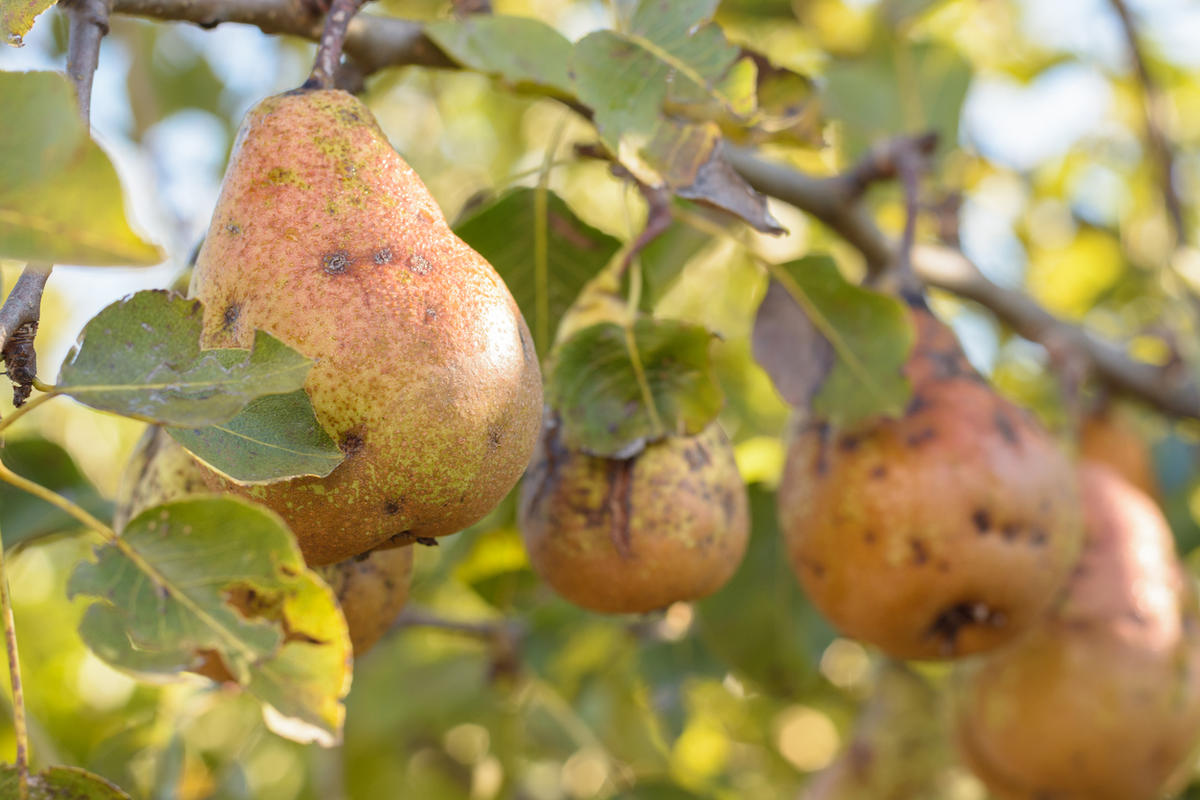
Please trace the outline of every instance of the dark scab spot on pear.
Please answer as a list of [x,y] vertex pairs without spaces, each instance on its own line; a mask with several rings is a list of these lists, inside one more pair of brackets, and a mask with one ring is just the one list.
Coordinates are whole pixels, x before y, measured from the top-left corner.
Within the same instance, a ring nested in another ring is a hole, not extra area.
[[877,542],[878,538],[877,533],[873,530],[867,530],[863,535],[863,539],[866,544],[871,545]]
[[384,506],[384,513],[390,516],[393,516],[399,513],[403,506],[403,499],[399,500],[388,500]]
[[439,545],[437,539],[433,537],[416,537],[415,542],[424,546],[435,547]]
[[356,563],[361,563],[367,561],[370,557],[373,551],[368,551],[357,555],[353,557]]
[[949,562],[945,560],[939,560],[936,565],[937,570],[941,573],[946,574],[951,571],[951,566]]
[[411,272],[420,275],[427,275],[432,269],[432,264],[427,258],[420,254],[414,254],[408,258],[407,266]]
[[1030,537],[1029,541],[1032,546],[1039,547],[1045,546],[1048,540],[1048,536],[1045,530],[1038,528],[1033,528]]
[[347,270],[351,263],[349,254],[345,251],[338,251],[324,255],[322,261],[322,266],[325,272],[332,275],[344,274]]
[[365,444],[363,439],[359,434],[352,432],[348,432],[341,437],[339,444],[341,451],[348,456],[352,456],[361,450]]
[[823,564],[814,560],[808,559],[803,562],[803,566],[809,570],[815,578],[822,578],[825,574],[826,570]]
[[223,312],[222,321],[222,330],[227,332],[231,330],[239,319],[241,311],[241,304],[235,302],[228,305]]
[[1002,410],[997,409],[994,414],[994,424],[997,431],[1005,440],[1009,445],[1016,445],[1020,442],[1016,431],[1006,414]]
[[906,415],[912,415],[918,413],[930,406],[929,400],[922,394],[918,392],[914,392],[906,409]]
[[529,333],[525,330],[524,326],[521,326],[520,339],[522,354],[524,363],[529,364],[533,359],[534,353],[534,349]]
[[432,322],[438,318],[438,311],[436,307],[432,306],[427,306],[425,312],[425,322]]
[[924,542],[913,537],[909,542],[910,549],[912,553],[912,560],[915,565],[924,565],[929,559],[929,554],[928,549]]
[[990,532],[991,526],[990,515],[986,509],[976,509],[972,515],[972,522],[976,530],[979,535],[986,535]]
[[341,109],[339,113],[343,121],[350,123],[358,123],[362,121],[361,116],[356,111],[349,109]]
[[689,447],[683,451],[683,455],[689,466],[693,470],[698,470],[711,464],[711,457],[709,452],[702,442],[696,442],[693,446]]
[[373,263],[380,266],[392,263],[394,257],[393,252],[390,248],[382,248],[374,253],[372,257]]
[[936,438],[937,435],[935,430],[931,428],[924,428],[910,435],[906,439],[906,443],[911,447],[918,447]]
[[1018,537],[1020,532],[1020,526],[1014,523],[1006,523],[1001,530],[1001,534],[1004,539],[1009,542],[1015,541]]
[[840,450],[847,453],[856,451],[861,443],[860,438],[856,436],[847,434],[842,437],[838,445]]
[[878,465],[871,470],[870,477],[877,480],[885,478],[889,472],[885,465]]
[[496,425],[489,426],[487,434],[487,441],[489,449],[494,450],[499,448],[502,440],[502,436],[500,427]]
[[726,520],[733,520],[736,508],[736,498],[734,493],[731,489],[727,489],[721,492],[720,502],[725,515]]
[[225,230],[232,235],[237,235],[241,234],[242,230],[241,226],[237,223],[233,222],[230,222],[225,225]]

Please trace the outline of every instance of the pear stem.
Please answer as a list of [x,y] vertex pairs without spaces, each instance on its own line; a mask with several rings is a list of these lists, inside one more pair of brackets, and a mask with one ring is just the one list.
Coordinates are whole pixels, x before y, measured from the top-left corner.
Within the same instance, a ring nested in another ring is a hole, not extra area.
[[341,57],[350,21],[366,0],[332,0],[318,47],[313,68],[303,87],[311,89],[335,89],[335,76]]

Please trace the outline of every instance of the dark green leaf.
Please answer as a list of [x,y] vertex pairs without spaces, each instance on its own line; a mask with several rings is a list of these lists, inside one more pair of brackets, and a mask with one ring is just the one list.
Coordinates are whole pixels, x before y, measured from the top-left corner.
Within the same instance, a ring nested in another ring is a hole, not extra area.
[[[101,496],[78,468],[69,454],[59,445],[40,438],[13,438],[6,440],[0,452],[0,460],[17,474],[32,480],[66,498],[102,520],[110,519],[113,505]],[[5,546],[10,548],[25,541],[46,535],[79,529],[80,523],[60,509],[6,483],[0,483],[0,528]]]
[[165,428],[170,435],[194,454],[221,472],[239,482],[265,482],[303,475],[326,476],[344,459],[344,455],[316,418],[307,394],[302,389],[284,394],[271,395],[253,400],[236,416],[227,422],[199,429]]
[[[129,795],[103,778],[77,767],[54,766],[30,776],[28,800],[130,800]],[[16,800],[19,796],[19,781],[15,765],[0,765],[0,800]]]
[[701,326],[670,320],[637,319],[631,329],[612,323],[602,323],[581,330],[560,346],[547,386],[551,404],[561,415],[567,445],[601,457],[628,457],[640,451],[645,444],[672,435],[693,435],[703,430],[719,411],[723,400],[711,364],[709,349],[713,335]]
[[203,313],[201,303],[162,291],[142,291],[110,305],[89,321],[61,368],[58,385],[63,392],[92,407],[156,423],[194,428],[229,421],[256,397],[299,390],[313,362],[262,331],[257,331],[253,349],[199,349]]
[[232,676],[263,704],[266,720],[281,736],[330,744],[339,740],[344,711],[341,701],[349,687],[349,637],[332,591],[304,563],[292,535],[280,518],[264,508],[232,497],[199,496],[156,506],[136,516],[123,530],[124,550],[110,544],[99,550],[97,561],[81,563],[69,580],[68,594],[96,598],[79,625],[82,638],[98,656],[117,667],[137,673],[171,673],[199,665],[199,651],[218,652]]
[[569,97],[574,91],[568,67],[572,44],[551,26],[531,17],[499,16],[472,16],[464,20],[431,22],[425,28],[425,32],[440,48],[461,65],[474,70],[496,75],[513,84],[527,83],[554,89]]
[[796,697],[816,679],[819,658],[836,634],[808,601],[790,567],[782,536],[778,529],[774,494],[755,484],[749,488],[752,529],[746,554],[737,572],[720,591],[696,604],[698,625],[701,636],[714,655],[730,664],[738,673],[754,681],[771,693],[787,697]]
[[0,108],[19,109],[19,125],[15,118],[0,127],[0,258],[92,265],[152,265],[164,260],[162,250],[132,232],[123,212],[124,203],[118,176],[103,151],[93,142],[78,115],[73,89],[63,75],[47,72],[0,72]]
[[534,257],[536,190],[518,187],[456,225],[456,233],[489,261],[505,281],[530,325],[538,348],[544,354],[564,312],[576,298],[583,286],[608,263],[620,247],[620,241],[580,221],[564,201],[551,191],[546,194],[547,252],[547,273],[542,283],[537,273]]
[[36,17],[53,5],[54,0],[0,0],[0,34],[8,45],[23,46],[22,37],[29,32]]
[[[848,157],[860,157],[877,141],[906,131],[933,130],[939,133],[940,148],[952,148],[956,142],[960,112],[972,74],[969,64],[953,48],[936,44],[907,45],[885,38],[866,58],[833,61],[827,71],[824,97],[827,114],[843,122],[842,131]],[[903,59],[905,70],[897,69],[897,58]]]
[[906,310],[898,300],[848,283],[841,275],[831,257],[812,256],[772,268],[772,283],[755,319],[754,356],[772,378],[781,395],[793,405],[810,406],[819,415],[837,425],[850,425],[872,416],[900,414],[909,402],[910,386],[901,371],[911,348],[914,334]]

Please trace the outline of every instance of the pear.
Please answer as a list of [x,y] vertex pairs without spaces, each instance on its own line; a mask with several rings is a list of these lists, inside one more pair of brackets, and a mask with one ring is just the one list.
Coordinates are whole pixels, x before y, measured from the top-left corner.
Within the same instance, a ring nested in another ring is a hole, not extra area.
[[[407,546],[375,551],[316,569],[334,591],[345,616],[355,657],[359,658],[375,645],[392,625],[407,601],[413,562],[413,547]],[[138,442],[121,478],[117,497],[114,527],[120,531],[129,520],[149,507],[190,495],[208,492],[203,479],[207,471],[194,456],[158,427],[150,427]],[[232,677],[217,655],[208,651],[197,654],[197,665],[191,670],[218,681],[233,681]],[[257,607],[252,589],[241,588],[231,594],[230,602],[248,614],[254,614]]]
[[317,362],[304,385],[319,421],[340,445],[346,458],[328,477],[302,477],[259,485],[241,485],[210,469],[205,479],[210,488],[239,493],[272,508],[289,523],[309,564],[330,564],[385,544],[396,545],[452,533],[477,521],[500,501],[520,477],[536,443],[542,408],[541,374],[529,331],[505,284],[487,262],[454,234],[424,184],[390,145],[366,106],[348,93],[329,89],[301,89],[265,99],[248,113],[234,147],[211,224],[195,266],[190,293],[204,303],[203,347],[251,347],[255,329],[263,329]]
[[1121,474],[1126,480],[1156,501],[1161,500],[1161,491],[1151,453],[1147,443],[1137,431],[1128,415],[1119,408],[1106,404],[1086,414],[1080,427],[1078,456],[1080,460],[1104,464]]
[[780,522],[793,568],[815,605],[845,634],[868,642],[901,659],[942,659],[993,649],[1027,629],[1046,611],[1067,578],[1081,544],[1082,518],[1074,471],[1065,454],[1031,416],[996,394],[967,362],[954,335],[923,308],[911,313],[917,330],[916,345],[903,371],[912,385],[912,400],[902,417],[873,419],[853,429],[839,430],[821,420],[807,419],[791,437],[778,496]]
[[748,500],[728,439],[715,421],[696,436],[671,437],[648,445],[639,455],[623,460],[596,457],[565,447],[557,418],[548,415],[539,447],[520,494],[519,523],[532,567],[562,597],[583,608],[606,613],[644,612],[713,594],[733,575],[745,553],[749,530]]
[[1062,601],[1044,623],[1014,645],[966,668],[957,700],[957,737],[965,759],[1000,800],[1151,800],[1162,796],[1200,738],[1200,620],[1192,585],[1178,562],[1168,524],[1152,500],[1113,469],[1096,463],[1083,463],[1080,472],[1087,519],[1087,544]]

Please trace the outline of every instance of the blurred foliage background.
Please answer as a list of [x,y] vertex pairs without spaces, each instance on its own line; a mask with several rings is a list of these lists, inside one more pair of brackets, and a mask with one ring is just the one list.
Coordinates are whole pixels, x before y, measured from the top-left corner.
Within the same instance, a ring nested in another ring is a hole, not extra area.
[[[735,579],[713,598],[642,618],[605,617],[576,610],[550,593],[529,571],[509,500],[475,528],[418,551],[411,607],[464,628],[404,624],[356,665],[342,748],[326,751],[269,735],[253,701],[199,679],[158,687],[136,683],[90,655],[75,633],[84,602],[65,599],[65,576],[96,542],[71,528],[15,552],[11,574],[36,762],[81,764],[145,798],[447,798],[790,798],[838,754],[875,679],[873,653],[832,633],[806,602],[780,553],[773,503],[788,410],[750,355],[749,329],[766,281],[737,241],[698,238],[674,243],[681,272],[657,297],[656,313],[701,322],[722,334],[715,351],[727,402],[722,417],[751,490],[754,530],[750,553]],[[1123,342],[1148,361],[1197,346],[1183,289],[1200,285],[1200,249],[1175,246],[1155,164],[1145,146],[1143,100],[1116,18],[1102,0],[725,0],[717,16],[728,35],[819,81],[827,146],[771,151],[810,172],[833,174],[880,136],[933,127],[943,135],[936,187],[962,193],[959,234],[964,249],[997,283],[1023,288],[1049,309]],[[226,24],[212,30],[116,17],[103,46],[93,105],[94,134],[118,164],[137,223],[172,253],[170,263],[147,271],[58,268],[47,297],[38,344],[43,372],[53,372],[82,323],[105,304],[134,289],[168,285],[182,274],[209,218],[233,134],[251,103],[303,81],[314,49],[307,43]],[[452,220],[480,194],[534,183],[559,125],[565,125],[548,183],[581,219],[624,241],[637,234],[646,212],[639,194],[597,162],[571,160],[570,145],[595,141],[595,131],[552,101],[521,96],[478,74],[405,67],[370,77],[365,96],[393,144],[418,171]],[[1186,0],[1132,1],[1164,99],[1184,198],[1200,188],[1200,8]],[[984,311],[939,294],[936,309],[954,325],[974,363],[1002,389],[1070,433],[1054,368],[1043,347],[1009,335]],[[81,472],[62,467],[61,486],[110,499],[141,424],[92,412],[63,398],[20,422],[13,437],[40,437],[65,449]],[[1200,547],[1200,486],[1196,466],[1196,427],[1132,408],[1131,418],[1151,446],[1181,554]],[[855,252],[791,207],[771,205],[789,235],[741,237],[762,256],[778,262],[816,251],[831,251],[849,276],[861,270]],[[497,0],[496,12],[538,17],[573,39],[612,23],[608,4],[586,0]],[[39,20],[23,49],[0,49],[0,69],[61,69],[65,58],[66,20],[54,10]],[[371,10],[411,18],[446,18],[448,2],[384,0]],[[894,187],[871,195],[879,220],[892,233],[903,225],[902,198]],[[948,766],[945,796],[980,800],[985,792],[967,773]],[[12,759],[13,737],[0,722],[0,758]],[[5,263],[4,286],[10,288],[20,264]]]

